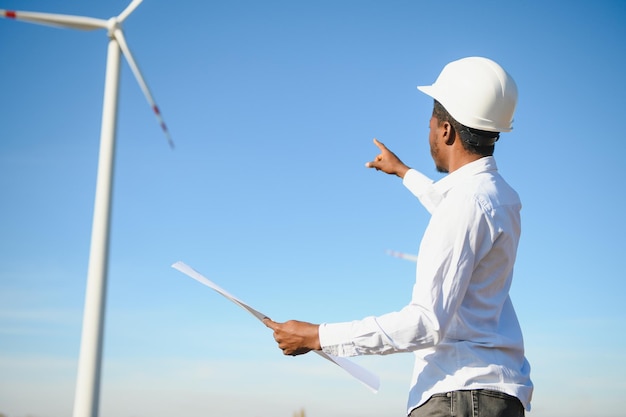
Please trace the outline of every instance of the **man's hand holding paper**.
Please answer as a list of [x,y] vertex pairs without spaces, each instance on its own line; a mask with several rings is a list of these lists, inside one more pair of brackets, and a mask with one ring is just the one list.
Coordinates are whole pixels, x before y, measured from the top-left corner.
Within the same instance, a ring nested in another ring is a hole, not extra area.
[[300,321],[292,320],[282,323],[278,323],[266,317],[263,321],[265,325],[274,331],[274,338],[285,355],[289,355],[294,356],[307,353],[313,350],[321,350],[318,333],[319,325]]

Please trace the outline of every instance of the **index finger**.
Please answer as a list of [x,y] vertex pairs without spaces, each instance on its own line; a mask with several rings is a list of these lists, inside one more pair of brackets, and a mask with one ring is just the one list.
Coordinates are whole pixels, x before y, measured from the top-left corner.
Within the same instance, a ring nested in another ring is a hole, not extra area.
[[374,138],[373,140],[375,145],[382,151],[387,149],[383,143],[378,140],[379,139]]
[[269,318],[267,317],[263,319],[263,323],[269,328],[273,330],[275,330],[278,324]]

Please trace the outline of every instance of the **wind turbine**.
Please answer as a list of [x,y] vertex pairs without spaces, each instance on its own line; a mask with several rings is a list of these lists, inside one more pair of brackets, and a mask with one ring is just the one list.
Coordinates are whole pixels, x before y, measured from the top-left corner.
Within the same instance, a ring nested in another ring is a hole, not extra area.
[[73,413],[73,417],[94,417],[98,415],[102,352],[109,242],[110,216],[117,117],[120,65],[120,51],[123,53],[142,90],[154,112],[171,148],[173,143],[159,110],[145,81],[130,51],[123,35],[122,24],[143,0],[133,0],[119,15],[106,20],[88,17],[45,13],[6,10],[0,9],[0,17],[57,27],[85,30],[106,29],[109,40],[108,46],[97,179],[90,250],[81,342]]
[[387,250],[386,253],[391,256],[394,257],[406,260],[413,262],[417,262],[417,255],[409,254],[401,252],[391,250]]

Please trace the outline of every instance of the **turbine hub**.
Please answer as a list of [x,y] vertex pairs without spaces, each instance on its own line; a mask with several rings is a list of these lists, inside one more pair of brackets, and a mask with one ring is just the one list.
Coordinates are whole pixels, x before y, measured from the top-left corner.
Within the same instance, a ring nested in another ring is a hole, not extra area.
[[117,17],[111,17],[107,22],[107,33],[110,39],[114,37],[114,32],[119,29],[121,29],[121,23],[118,19]]

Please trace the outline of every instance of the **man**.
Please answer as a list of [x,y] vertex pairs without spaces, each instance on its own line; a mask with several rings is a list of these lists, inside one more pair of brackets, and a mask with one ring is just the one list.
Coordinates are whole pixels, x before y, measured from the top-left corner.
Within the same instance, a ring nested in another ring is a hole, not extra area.
[[520,201],[518,195],[499,175],[492,153],[500,132],[510,132],[517,99],[517,87],[512,78],[496,63],[486,58],[470,57],[446,65],[433,85],[417,88],[434,99],[429,138],[431,154],[437,170],[449,174],[436,183],[404,163],[375,138],[380,154],[365,166],[401,177],[404,184],[420,201],[432,215],[419,249],[416,277],[411,302],[399,311],[351,322],[318,325],[293,320],[280,324],[266,318],[265,324],[273,330],[275,339],[285,355],[296,355],[317,349],[336,356],[349,356],[413,351],[416,357],[407,407],[409,417],[438,416],[506,417],[524,415],[524,409],[529,410],[533,387],[529,376],[530,367],[524,355],[522,334],[509,295],[520,232]]

